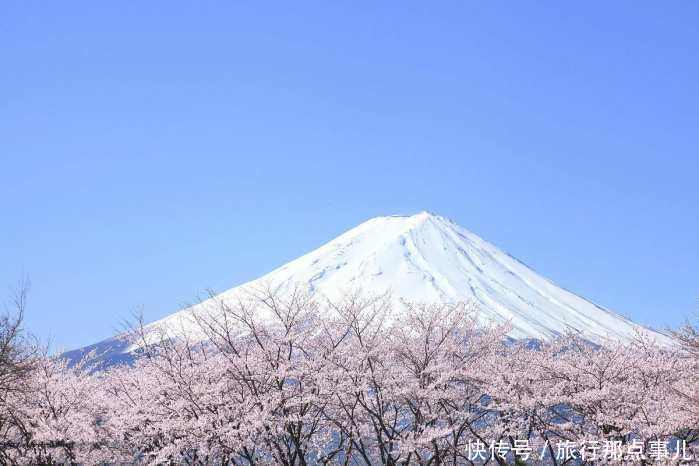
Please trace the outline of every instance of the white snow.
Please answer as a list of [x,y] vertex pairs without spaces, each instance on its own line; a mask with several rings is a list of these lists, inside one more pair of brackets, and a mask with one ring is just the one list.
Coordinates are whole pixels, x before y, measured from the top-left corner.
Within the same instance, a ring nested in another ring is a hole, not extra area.
[[[474,300],[479,305],[482,319],[499,322],[510,321],[513,327],[511,337],[549,339],[567,331],[577,331],[594,341],[616,340],[627,341],[642,333],[665,342],[666,337],[563,289],[491,244],[446,218],[426,212],[410,216],[390,216],[373,218],[348,231],[330,242],[258,279],[221,293],[217,298],[225,300],[233,299],[244,290],[265,285],[278,287],[282,293],[298,286],[316,295],[337,299],[344,293],[360,290],[366,293],[378,294],[390,291],[398,309],[400,298],[417,302],[453,302]],[[153,327],[162,325],[175,331],[190,327],[189,310],[184,310],[153,323]]]

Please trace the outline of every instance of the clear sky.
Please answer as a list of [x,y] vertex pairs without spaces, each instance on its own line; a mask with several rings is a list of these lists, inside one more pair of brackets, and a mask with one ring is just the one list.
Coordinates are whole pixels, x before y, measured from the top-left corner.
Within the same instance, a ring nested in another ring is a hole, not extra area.
[[262,275],[373,216],[429,210],[448,217],[504,249],[563,286],[642,323],[660,327],[675,325],[699,310],[699,3],[695,2],[453,2],[268,2],[43,2],[22,0],[0,4],[0,289],[6,290],[24,274],[33,282],[27,326],[41,338],[51,337],[56,348],[78,347],[110,336],[141,305],[148,321],[171,313],[209,287],[220,291]]

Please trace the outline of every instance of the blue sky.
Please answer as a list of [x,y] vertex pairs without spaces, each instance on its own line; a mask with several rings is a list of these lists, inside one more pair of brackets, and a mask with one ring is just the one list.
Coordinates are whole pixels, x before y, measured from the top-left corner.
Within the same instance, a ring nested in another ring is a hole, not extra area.
[[445,215],[506,250],[561,285],[640,322],[660,327],[676,325],[699,309],[699,5],[695,2],[585,2],[578,5],[536,2],[232,2],[17,2],[0,4],[0,286],[8,288],[25,274],[33,281],[27,327],[59,348],[77,347],[109,336],[140,306],[148,320],[164,317],[208,287],[221,290],[254,278],[306,252],[372,216],[428,210]]

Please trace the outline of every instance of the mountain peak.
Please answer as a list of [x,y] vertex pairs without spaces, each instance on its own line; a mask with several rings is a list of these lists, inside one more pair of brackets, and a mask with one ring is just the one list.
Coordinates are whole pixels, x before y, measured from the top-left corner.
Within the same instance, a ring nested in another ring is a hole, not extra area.
[[[235,299],[243,290],[262,285],[278,288],[281,293],[300,287],[317,296],[335,299],[357,290],[372,294],[390,293],[395,299],[397,308],[401,308],[401,300],[430,303],[476,302],[485,322],[510,322],[513,328],[511,337],[550,339],[567,332],[579,332],[593,340],[611,339],[628,341],[639,334],[654,335],[659,339],[663,337],[558,286],[491,244],[446,218],[427,211],[415,214],[375,217],[346,232],[315,250],[286,264],[258,279],[220,294],[222,300]],[[182,313],[176,313],[155,324],[181,325]]]
[[369,232],[378,237],[383,237],[387,235],[399,235],[411,231],[426,227],[426,225],[430,225],[435,228],[443,229],[455,226],[454,222],[447,218],[425,210],[411,215],[397,215],[380,216],[372,218],[349,230],[344,234],[329,243],[333,243],[338,240],[359,235],[365,235]]
[[427,210],[424,210],[417,213],[409,215],[403,215],[397,214],[386,216],[381,216],[375,217],[370,220],[383,219],[403,219],[407,221],[419,222],[423,222],[431,219],[436,220],[448,220],[446,218]]

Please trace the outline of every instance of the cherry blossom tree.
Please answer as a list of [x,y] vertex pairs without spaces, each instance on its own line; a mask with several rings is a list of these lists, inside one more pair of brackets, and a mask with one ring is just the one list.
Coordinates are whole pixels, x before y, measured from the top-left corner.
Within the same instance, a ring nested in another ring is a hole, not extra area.
[[19,414],[23,405],[22,399],[30,389],[29,379],[39,357],[39,348],[35,341],[25,333],[22,326],[25,311],[29,286],[28,281],[22,281],[0,317],[0,463],[12,463],[17,455],[17,448],[26,436],[27,429],[24,423],[25,419]]
[[183,317],[186,331],[177,332],[137,323],[131,337],[135,362],[90,373],[87,363],[70,366],[65,361],[35,352],[21,352],[22,372],[0,372],[1,463],[130,462],[149,464],[385,464],[390,465],[485,464],[591,464],[604,458],[649,463],[682,458],[671,448],[662,450],[669,441],[682,441],[683,455],[694,455],[699,441],[697,411],[688,394],[697,393],[697,359],[692,346],[662,346],[640,337],[633,343],[592,344],[578,335],[565,335],[553,342],[519,342],[507,338],[508,324],[484,325],[476,306],[467,303],[432,305],[406,303],[395,309],[391,297],[349,294],[339,301],[318,301],[299,291],[281,295],[266,287],[224,302],[214,296]]
[[510,433],[516,432],[547,446],[549,459],[555,464],[575,459],[558,455],[559,445],[566,442],[588,446],[588,451],[579,451],[577,459],[601,455],[602,444],[618,441],[624,447],[639,439],[643,442],[640,453],[649,457],[650,442],[681,437],[693,444],[696,440],[686,428],[692,425],[692,419],[677,391],[691,376],[690,362],[673,348],[664,348],[641,338],[632,344],[610,343],[606,346],[598,347],[575,335],[568,335],[555,342],[543,345],[535,350],[521,348],[512,352],[504,363],[503,370],[491,383],[489,389],[501,418],[507,425]]
[[0,464],[74,462],[81,458],[99,458],[92,453],[101,451],[106,459],[113,457],[100,442],[102,438],[99,413],[94,402],[99,391],[97,379],[86,372],[81,363],[70,368],[65,360],[47,357],[45,349],[40,347],[36,340],[22,330],[22,322],[27,302],[28,282],[24,281],[12,301],[15,310],[0,319],[0,444]]
[[366,464],[437,464],[449,461],[458,462],[466,455],[468,440],[478,438],[488,412],[484,381],[487,377],[483,370],[485,361],[495,356],[501,347],[506,328],[482,329],[478,327],[474,309],[462,305],[419,306],[407,304],[405,311],[386,324],[386,305],[378,309],[353,303],[342,307],[340,313],[350,331],[344,343],[333,356],[328,383],[336,387],[336,394],[326,411],[333,424],[349,439],[351,448],[357,458]]

